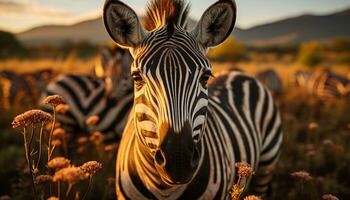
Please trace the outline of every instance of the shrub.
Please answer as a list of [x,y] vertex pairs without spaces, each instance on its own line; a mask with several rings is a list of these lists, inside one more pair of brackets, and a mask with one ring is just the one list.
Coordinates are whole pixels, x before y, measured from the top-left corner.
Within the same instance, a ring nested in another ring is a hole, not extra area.
[[298,57],[297,61],[301,64],[309,67],[313,67],[321,63],[322,62],[321,53],[323,49],[322,45],[320,43],[314,42],[308,42],[310,43],[305,43],[300,46],[299,50]]

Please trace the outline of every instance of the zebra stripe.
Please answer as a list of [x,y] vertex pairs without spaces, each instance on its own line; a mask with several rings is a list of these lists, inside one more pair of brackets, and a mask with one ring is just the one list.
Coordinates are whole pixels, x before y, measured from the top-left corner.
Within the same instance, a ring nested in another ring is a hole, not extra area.
[[[128,114],[133,104],[133,93],[132,89],[127,90],[123,97],[118,99],[114,97],[110,98],[105,95],[106,89],[106,85],[103,79],[102,79],[87,75],[79,75],[70,74],[59,76],[57,79],[49,84],[43,96],[43,98],[47,96],[57,94],[62,96],[70,107],[69,111],[64,114],[57,113],[57,117],[66,129],[72,132],[89,133],[92,131],[91,127],[87,126],[85,122],[88,117],[91,116],[96,115],[100,117],[100,121],[94,129],[94,131],[99,131],[106,134],[111,132],[110,139],[120,139],[122,131],[124,128]],[[43,105],[42,106],[47,110],[51,109]]]

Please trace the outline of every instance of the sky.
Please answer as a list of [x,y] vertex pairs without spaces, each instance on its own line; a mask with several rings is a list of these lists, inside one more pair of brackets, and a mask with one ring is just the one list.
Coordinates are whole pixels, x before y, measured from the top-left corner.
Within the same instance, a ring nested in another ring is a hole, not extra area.
[[[4,30],[14,32],[20,32],[40,25],[55,24],[71,24],[88,19],[95,18],[101,15],[104,0],[0,0],[0,30]],[[237,26],[241,28],[249,28],[253,26],[275,21],[286,18],[303,14],[310,14],[323,15],[350,8],[350,0],[236,0],[238,12],[237,21]],[[202,14],[215,0],[186,0],[191,3],[191,16],[198,20]],[[147,4],[147,0],[125,0],[123,1],[136,10],[136,12],[142,15]]]

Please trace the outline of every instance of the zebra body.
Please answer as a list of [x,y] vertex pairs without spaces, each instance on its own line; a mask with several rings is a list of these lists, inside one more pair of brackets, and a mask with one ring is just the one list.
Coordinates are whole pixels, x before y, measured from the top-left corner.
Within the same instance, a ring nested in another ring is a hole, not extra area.
[[[75,74],[68,74],[59,76],[47,86],[46,90],[42,95],[42,99],[50,95],[60,94],[69,106],[68,112],[64,113],[57,113],[58,120],[61,122],[63,127],[73,133],[88,134],[97,131],[101,132],[105,135],[107,140],[118,141],[120,138],[127,120],[128,114],[133,104],[133,89],[129,73],[125,68],[129,68],[131,61],[129,53],[123,49],[117,48],[111,52],[107,49],[103,49],[101,56],[101,65],[98,65],[100,74],[93,75]],[[85,121],[91,116],[98,116],[100,120],[94,127],[88,126]],[[50,106],[40,105],[46,110],[52,111]]]
[[282,81],[278,74],[277,74],[275,70],[271,69],[266,69],[268,70],[264,70],[257,73],[256,78],[262,82],[266,86],[268,87],[273,94],[281,94],[283,89],[282,87],[283,87]]
[[299,70],[294,74],[295,82],[298,87],[302,87],[310,94],[324,99],[344,97],[350,97],[350,80],[345,77],[330,71],[331,70],[322,70],[314,72],[310,72],[304,71]]
[[[103,133],[114,133],[110,136],[120,138],[130,109],[133,103],[133,92],[130,88],[124,92],[123,96],[118,99],[114,97],[109,98],[106,94],[107,88],[104,79],[99,78],[89,75],[84,75],[68,74],[59,76],[56,80],[52,82],[47,86],[46,91],[43,95],[43,97],[56,94],[61,95],[70,108],[65,114],[57,114],[58,119],[66,129],[71,132],[90,133],[93,131],[99,131]],[[93,128],[86,125],[86,119],[89,117],[94,115],[99,116],[100,122]],[[52,109],[43,105],[45,109]]]
[[210,95],[209,102],[209,111],[204,135],[200,143],[201,156],[198,168],[192,180],[188,184],[175,187],[171,187],[157,183],[160,178],[156,176],[153,181],[150,174],[157,174],[156,169],[152,167],[153,158],[146,158],[150,163],[138,159],[135,153],[142,150],[143,146],[137,142],[137,136],[134,132],[132,114],[129,119],[119,147],[117,163],[117,185],[118,199],[226,199],[232,186],[235,175],[234,162],[245,162],[250,164],[256,172],[252,185],[256,192],[262,192],[266,191],[272,177],[271,171],[278,158],[282,140],[281,119],[269,93],[260,82],[239,72],[235,71],[219,75],[209,86]]
[[231,0],[219,0],[206,10],[194,30],[190,31],[185,30],[189,7],[181,0],[154,0],[149,4],[143,27],[134,10],[120,1],[107,0],[104,9],[104,20],[107,31],[117,44],[129,49],[134,59],[130,69],[134,82],[134,104],[121,140],[116,167],[116,187],[118,199],[227,199],[235,176],[234,164],[241,161],[250,163],[257,173],[251,185],[256,192],[265,193],[272,177],[271,173],[279,155],[282,140],[281,121],[271,95],[259,82],[236,71],[220,74],[212,82],[208,80],[212,77],[210,61],[204,56],[208,49],[221,43],[231,34],[236,18],[236,4]]

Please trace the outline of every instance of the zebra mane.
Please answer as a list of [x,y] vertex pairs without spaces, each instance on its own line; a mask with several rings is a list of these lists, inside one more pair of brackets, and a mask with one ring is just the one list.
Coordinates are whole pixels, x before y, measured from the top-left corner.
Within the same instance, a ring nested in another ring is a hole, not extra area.
[[162,27],[166,25],[168,26],[168,32],[172,33],[172,30],[175,25],[185,28],[188,15],[190,9],[190,5],[182,0],[152,0],[152,2],[147,5],[147,10],[146,15],[143,20],[144,26],[146,30],[151,31],[158,28]]

